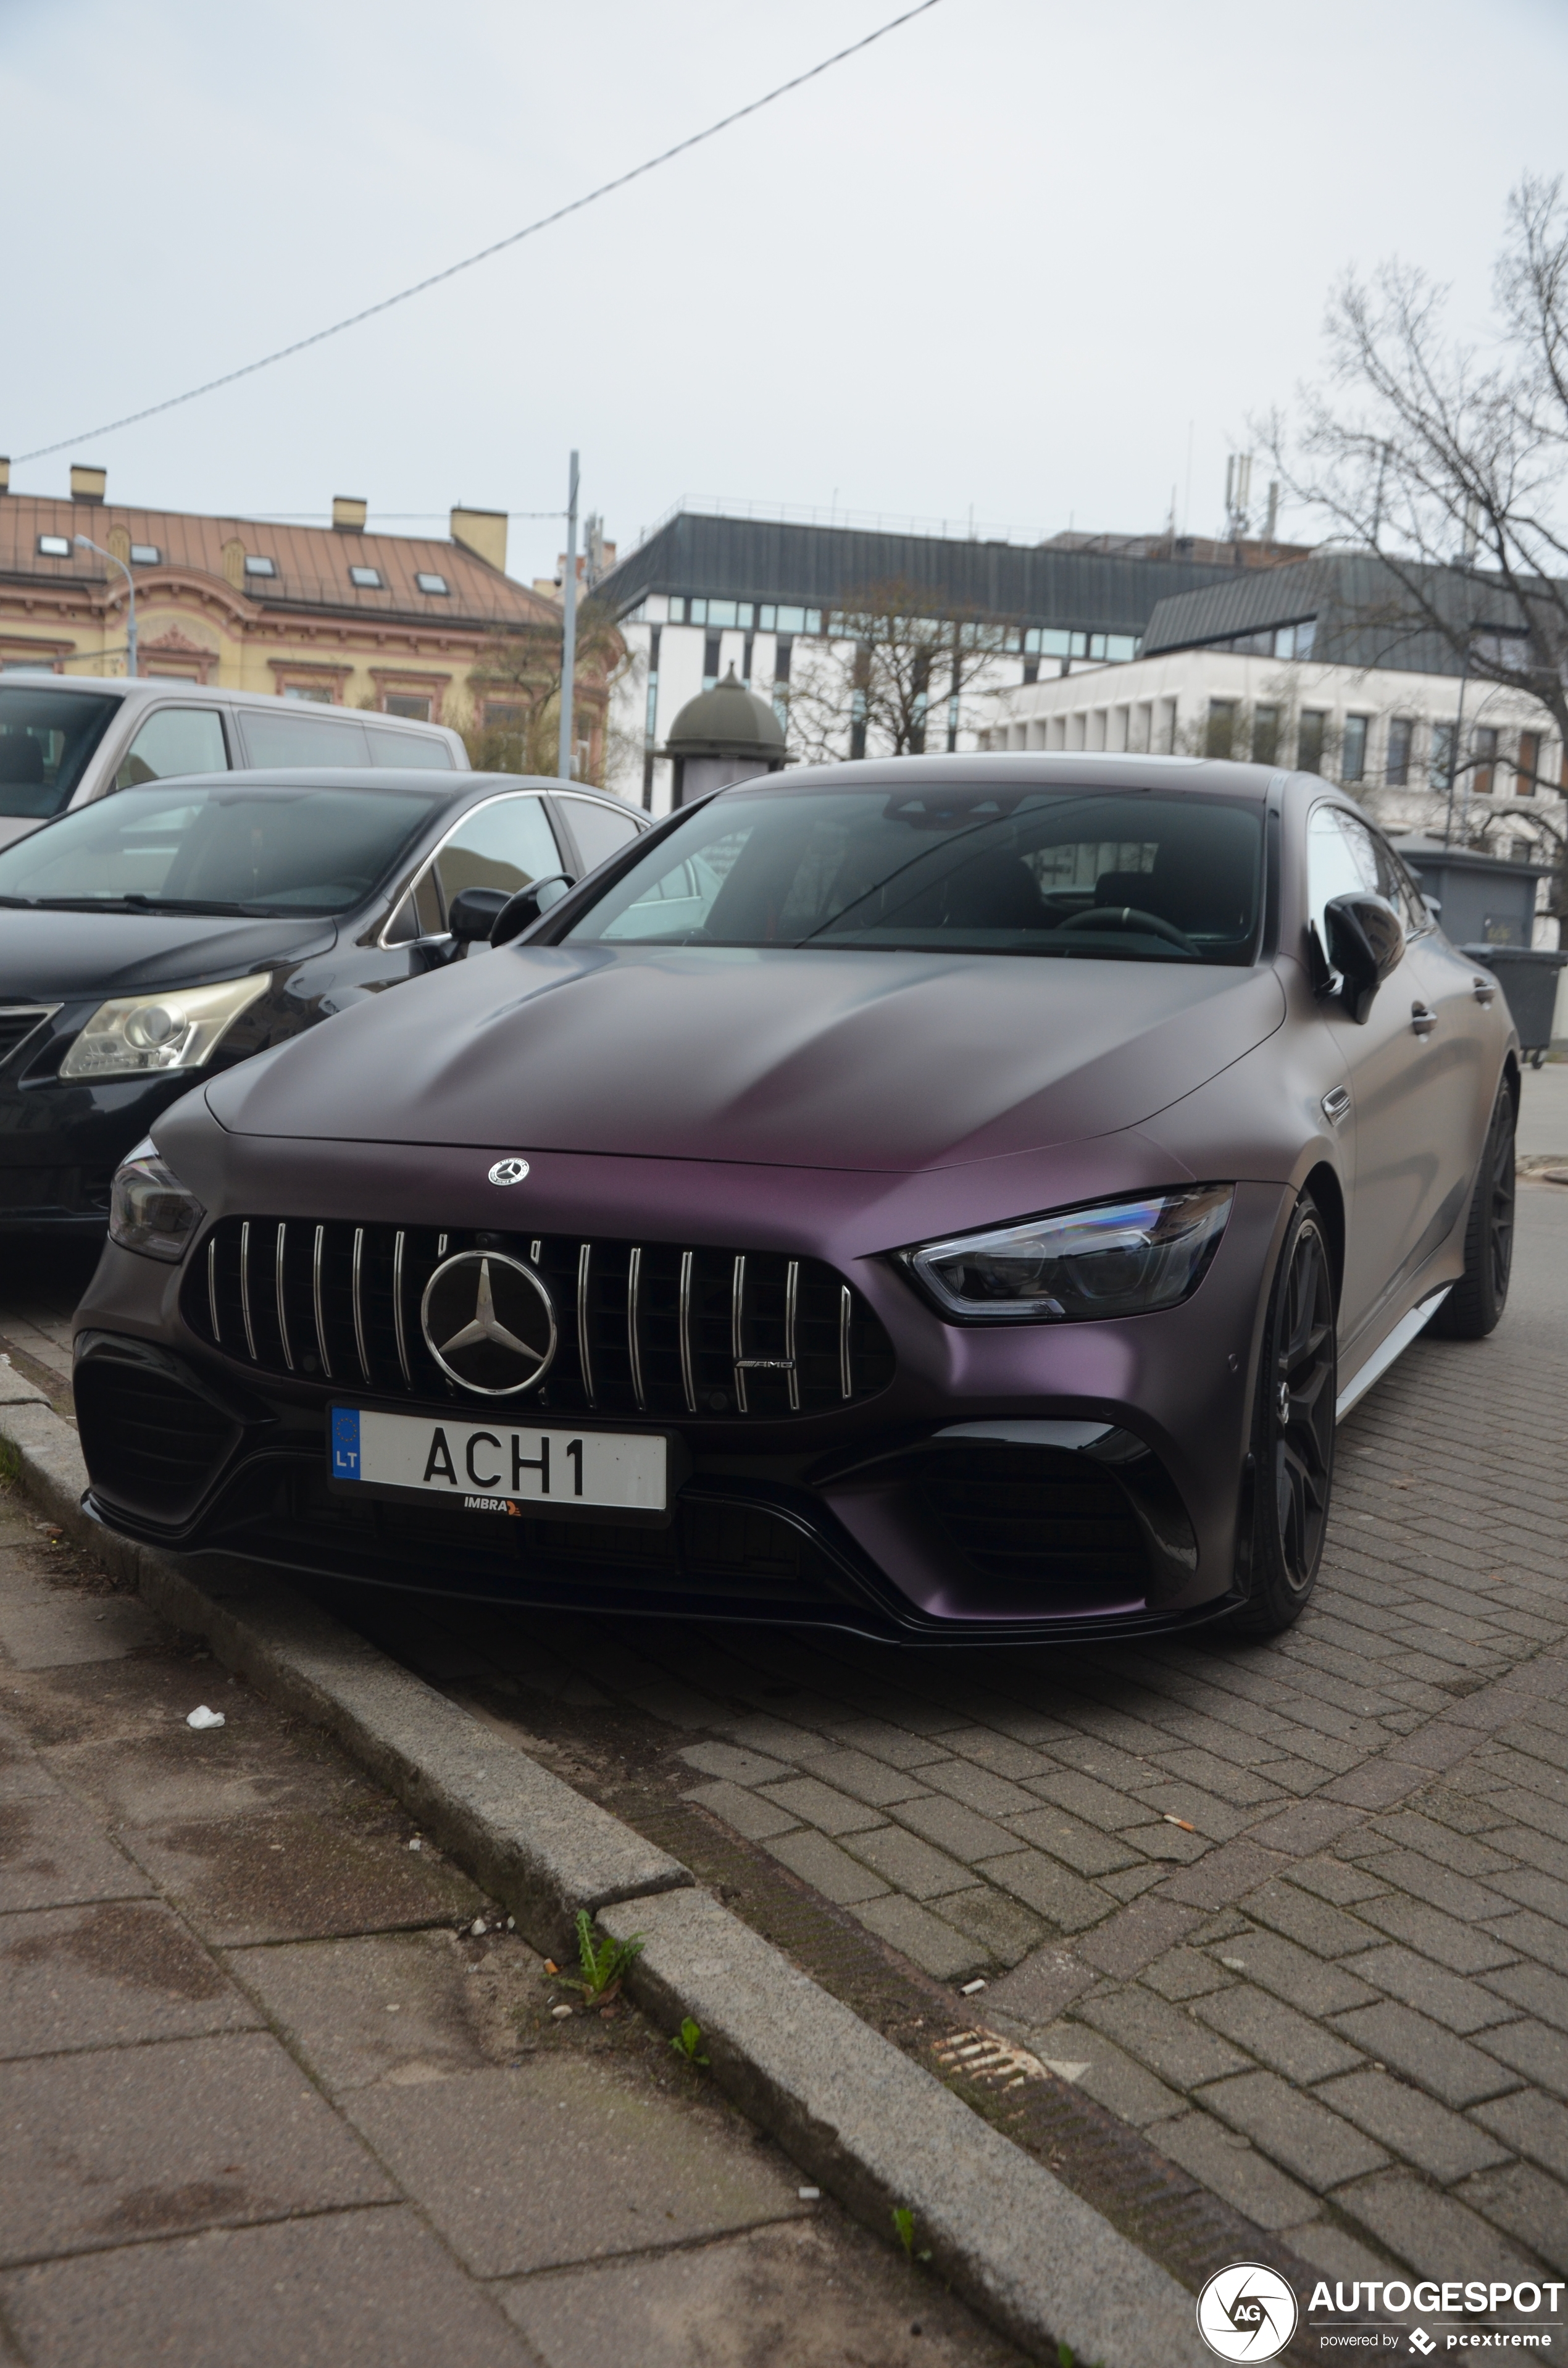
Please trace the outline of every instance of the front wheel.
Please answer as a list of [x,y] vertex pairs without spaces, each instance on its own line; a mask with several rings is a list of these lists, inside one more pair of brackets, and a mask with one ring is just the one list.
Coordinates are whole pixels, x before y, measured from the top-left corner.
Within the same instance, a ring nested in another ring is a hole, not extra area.
[[1483,1338],[1495,1328],[1506,1304],[1511,1269],[1516,1200],[1515,1105],[1506,1081],[1499,1088],[1466,1224],[1463,1273],[1440,1307],[1430,1327],[1435,1335],[1453,1338]]
[[1303,1195],[1293,1213],[1274,1281],[1267,1310],[1253,1428],[1253,1497],[1248,1600],[1226,1622],[1230,1633],[1258,1637],[1280,1633],[1297,1621],[1315,1585],[1323,1552],[1331,1496],[1335,1431],[1336,1350],[1333,1262],[1322,1219],[1309,1195]]

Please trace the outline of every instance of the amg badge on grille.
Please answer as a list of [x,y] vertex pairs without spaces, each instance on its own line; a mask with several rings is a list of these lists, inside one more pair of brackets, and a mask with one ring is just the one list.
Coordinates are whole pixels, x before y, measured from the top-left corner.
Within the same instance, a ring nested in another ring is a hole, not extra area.
[[488,1180],[494,1185],[504,1187],[519,1182],[529,1174],[529,1162],[525,1158],[513,1156],[497,1161],[488,1169]]
[[440,1369],[467,1390],[502,1397],[525,1390],[542,1379],[556,1352],[557,1330],[553,1306],[542,1278],[530,1267],[506,1255],[469,1251],[449,1258],[431,1276],[421,1298],[421,1324],[426,1342]]

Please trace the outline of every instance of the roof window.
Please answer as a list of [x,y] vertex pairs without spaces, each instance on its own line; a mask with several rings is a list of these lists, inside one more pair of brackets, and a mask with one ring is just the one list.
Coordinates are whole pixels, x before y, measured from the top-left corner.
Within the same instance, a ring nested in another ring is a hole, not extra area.
[[382,588],[382,579],[379,570],[371,566],[354,565],[348,571],[351,582],[356,587],[376,589]]
[[273,578],[277,572],[273,558],[246,552],[244,564],[244,574],[248,576]]
[[161,548],[151,543],[133,543],[130,547],[130,558],[132,564],[142,565],[155,565],[161,564],[162,554]]
[[68,558],[71,554],[71,543],[68,538],[48,534],[40,534],[37,541],[37,550],[40,555]]
[[445,575],[434,572],[418,572],[415,575],[415,583],[420,591],[429,595],[445,596],[449,590]]

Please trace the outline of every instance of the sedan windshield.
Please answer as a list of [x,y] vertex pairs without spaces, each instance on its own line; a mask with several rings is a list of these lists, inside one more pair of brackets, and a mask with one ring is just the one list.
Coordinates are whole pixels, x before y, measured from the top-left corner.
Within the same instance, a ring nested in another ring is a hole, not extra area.
[[159,910],[229,910],[258,914],[340,914],[358,905],[394,867],[399,856],[445,801],[404,790],[195,788],[182,781],[124,791],[65,815],[0,853],[0,903],[99,905]]
[[777,784],[729,792],[701,808],[619,879],[567,933],[568,940],[625,945],[889,949],[1230,964],[1252,961],[1261,905],[1263,829],[1260,807],[1193,795],[930,786],[891,793],[880,788],[793,791]]
[[62,689],[45,682],[20,683],[15,680],[0,685],[0,814],[36,817],[53,815],[65,805],[120,702],[118,694]]

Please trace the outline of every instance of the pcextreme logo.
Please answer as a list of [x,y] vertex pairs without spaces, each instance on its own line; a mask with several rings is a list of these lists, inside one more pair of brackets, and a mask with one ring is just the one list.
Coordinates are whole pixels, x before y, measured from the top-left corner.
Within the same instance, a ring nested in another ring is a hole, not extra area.
[[1265,2264],[1233,2264],[1211,2277],[1201,2290],[1197,2307],[1198,2329],[1210,2351],[1225,2362],[1268,2362],[1277,2358],[1290,2341],[1298,2323],[1298,2304],[1291,2287],[1278,2272]]

